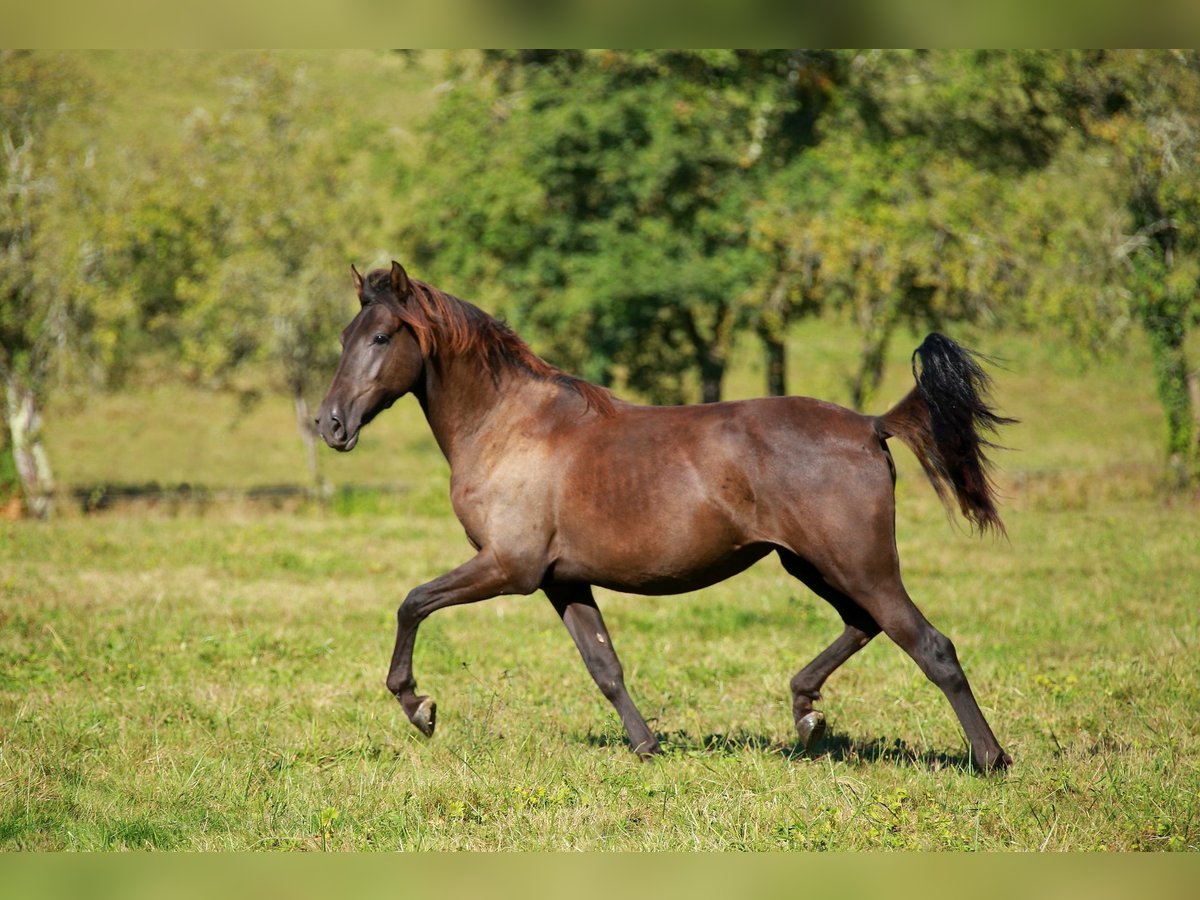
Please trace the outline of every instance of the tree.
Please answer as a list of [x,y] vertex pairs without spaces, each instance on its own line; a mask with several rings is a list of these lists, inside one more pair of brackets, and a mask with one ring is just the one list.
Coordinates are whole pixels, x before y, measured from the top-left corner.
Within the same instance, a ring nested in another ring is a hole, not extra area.
[[768,185],[767,195],[758,203],[752,226],[752,241],[766,261],[765,273],[757,292],[757,304],[751,319],[751,327],[763,346],[766,377],[766,392],[770,397],[787,395],[787,371],[786,340],[790,325],[804,316],[817,313],[822,307],[824,299],[821,275],[822,255],[814,234],[807,226],[813,216],[799,213],[820,206],[813,198],[814,185],[803,177],[794,177],[803,166],[795,166]]
[[49,224],[54,218],[54,205],[70,187],[74,150],[60,132],[63,122],[77,116],[87,103],[92,88],[64,57],[25,52],[0,51],[0,187],[4,196],[0,208],[0,378],[3,382],[2,406],[8,433],[6,444],[23,491],[26,507],[35,517],[50,517],[54,503],[54,482],[51,464],[41,438],[42,410],[64,350],[71,342],[76,299],[72,293],[78,257],[56,258],[44,250],[61,238]]
[[1100,55],[1080,77],[1087,89],[1089,134],[1111,150],[1120,185],[1120,198],[1128,214],[1128,232],[1113,250],[1127,285],[1133,312],[1149,338],[1155,364],[1157,387],[1167,426],[1166,452],[1172,479],[1179,486],[1200,484],[1200,368],[1194,368],[1187,358],[1187,335],[1200,321],[1200,189],[1195,176],[1200,167],[1200,52],[1192,51],[1111,51]]
[[[907,143],[923,161],[913,180],[941,185],[927,195],[943,207],[928,223],[955,240],[936,254],[939,290],[965,303],[954,314],[1007,317],[1037,326],[1055,323],[1091,343],[1102,340],[1131,320],[1140,323],[1149,338],[1167,427],[1167,459],[1175,484],[1200,484],[1200,374],[1187,359],[1187,337],[1200,319],[1200,227],[1200,191],[1193,175],[1200,164],[1200,55],[1195,51],[1018,52],[869,54],[848,83],[865,135],[877,145]],[[891,227],[890,238],[904,240],[907,228]]]
[[478,69],[461,77],[429,123],[429,163],[415,187],[416,209],[408,237],[421,260],[479,287],[564,363],[603,383],[619,376],[654,399],[679,401],[694,378],[704,401],[718,400],[733,334],[754,315],[756,290],[768,260],[752,240],[748,211],[769,172],[780,167],[810,140],[814,98],[830,56],[797,52],[697,52],[542,51],[487,54]]
[[777,295],[796,298],[782,309],[809,309],[819,304],[848,314],[862,335],[857,367],[848,384],[853,406],[863,408],[880,382],[888,344],[899,323],[942,329],[950,323],[994,321],[1024,289],[1029,276],[1021,262],[1024,248],[1012,229],[1011,190],[1029,173],[1050,164],[1070,125],[1053,87],[1063,66],[1048,56],[1025,53],[872,52],[848,53],[837,69],[839,79],[821,123],[819,140],[779,175],[759,216],[758,232],[777,247]]
[[238,373],[264,364],[291,398],[310,476],[319,491],[323,486],[309,400],[326,382],[338,359],[337,335],[346,314],[334,299],[347,293],[348,266],[363,246],[378,245],[379,201],[366,193],[369,180],[360,175],[374,149],[340,112],[324,102],[302,68],[263,54],[233,76],[228,106],[214,115],[202,110],[191,117],[178,171],[166,167],[152,184],[140,186],[130,228],[108,253],[109,282],[124,280],[127,290],[142,294],[145,328],[171,342],[191,379],[213,386],[229,385]]
[[1193,176],[1200,162],[1200,55],[1193,51],[1100,51],[1070,54],[1044,54],[1054,75],[1041,92],[1073,127],[1057,145],[1050,163],[1007,186],[1010,200],[1003,227],[1018,238],[1027,284],[1022,311],[1024,323],[1034,328],[1057,327],[1088,346],[1105,344],[1133,325],[1140,325],[1149,339],[1166,427],[1166,455],[1172,482],[1178,486],[1200,484],[1200,375],[1187,358],[1187,338],[1200,319],[1197,283],[1200,273],[1200,194]]

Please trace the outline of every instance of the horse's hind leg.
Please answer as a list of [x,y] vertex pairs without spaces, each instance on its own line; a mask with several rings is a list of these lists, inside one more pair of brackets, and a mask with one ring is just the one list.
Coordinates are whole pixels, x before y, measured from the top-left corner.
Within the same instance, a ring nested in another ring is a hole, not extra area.
[[845,624],[842,634],[813,660],[792,677],[790,684],[793,700],[793,716],[798,735],[806,749],[820,740],[826,730],[824,714],[811,705],[821,697],[820,691],[828,677],[852,656],[865,646],[880,631],[880,627],[868,613],[854,601],[828,583],[813,566],[799,556],[781,549],[779,555],[786,570],[836,608]]
[[577,646],[590,675],[619,714],[627,733],[633,751],[643,757],[660,752],[658,741],[631,699],[624,684],[623,671],[602,617],[593,597],[590,585],[547,583],[543,588]]
[[957,657],[953,643],[929,622],[911,600],[897,577],[894,584],[862,597],[863,605],[868,608],[887,634],[915,661],[929,679],[941,689],[951,703],[969,742],[974,764],[984,772],[1011,766],[1011,757],[1003,751],[980,709]]
[[931,681],[941,689],[950,702],[970,743],[974,765],[986,771],[1011,765],[1011,758],[1003,751],[977,704],[951,641],[929,623],[905,591],[892,554],[878,554],[873,567],[864,559],[861,566],[846,569],[858,573],[854,583],[830,584],[815,566],[794,554],[781,550],[780,556],[786,569],[834,606],[847,624],[842,636],[792,679],[793,706],[798,732],[807,745],[819,737],[824,725],[821,713],[810,707],[826,677],[882,630],[912,658]]

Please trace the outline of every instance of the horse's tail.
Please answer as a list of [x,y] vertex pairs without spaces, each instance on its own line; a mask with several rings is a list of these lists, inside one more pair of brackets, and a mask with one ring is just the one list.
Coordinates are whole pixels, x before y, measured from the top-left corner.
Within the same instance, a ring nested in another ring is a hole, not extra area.
[[915,453],[943,503],[949,508],[951,491],[963,515],[982,531],[1006,532],[996,507],[995,489],[989,474],[991,466],[984,450],[996,446],[980,435],[1017,420],[1001,417],[989,406],[990,379],[973,354],[945,336],[931,332],[913,354],[914,389],[892,409],[875,419],[876,429],[882,439],[895,435]]

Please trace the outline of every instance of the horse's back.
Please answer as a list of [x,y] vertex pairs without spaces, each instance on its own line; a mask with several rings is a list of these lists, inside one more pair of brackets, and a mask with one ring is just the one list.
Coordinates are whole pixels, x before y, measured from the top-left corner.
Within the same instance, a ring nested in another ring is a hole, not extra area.
[[611,476],[620,471],[622,479],[641,481],[671,480],[671,469],[707,481],[741,475],[764,487],[779,478],[818,476],[830,466],[841,468],[863,457],[877,460],[881,445],[873,418],[828,402],[805,397],[775,397],[689,406],[665,407],[621,405],[613,417],[591,419],[572,442],[573,468],[578,470],[600,468]]

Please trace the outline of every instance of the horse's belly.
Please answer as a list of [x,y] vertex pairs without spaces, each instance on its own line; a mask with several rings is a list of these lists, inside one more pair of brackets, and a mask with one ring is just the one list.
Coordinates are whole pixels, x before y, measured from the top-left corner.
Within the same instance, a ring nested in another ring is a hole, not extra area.
[[726,544],[720,548],[688,546],[657,546],[652,540],[635,547],[622,541],[609,546],[594,544],[578,553],[567,553],[559,557],[554,566],[554,576],[557,580],[584,582],[618,591],[638,594],[655,595],[684,593],[714,584],[741,572],[771,551],[771,546],[759,544],[737,547]]

